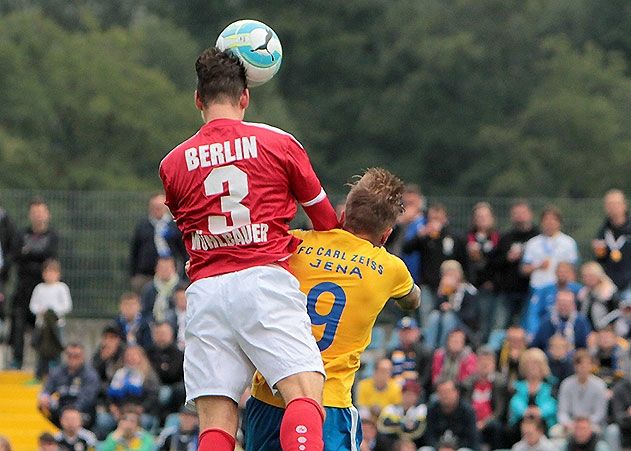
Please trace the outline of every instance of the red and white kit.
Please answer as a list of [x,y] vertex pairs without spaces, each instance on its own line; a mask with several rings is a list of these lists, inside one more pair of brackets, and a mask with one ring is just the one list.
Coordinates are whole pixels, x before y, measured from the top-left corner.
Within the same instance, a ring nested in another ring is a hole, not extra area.
[[306,308],[306,300],[293,276],[279,268],[300,242],[288,233],[288,225],[296,213],[296,201],[302,204],[317,230],[327,230],[337,226],[337,218],[304,149],[293,136],[274,127],[230,119],[216,119],[205,124],[195,135],[172,150],[161,162],[160,171],[168,205],[183,235],[191,263],[189,274],[193,283],[187,292],[188,305],[185,358],[185,378],[188,400],[205,395],[229,396],[236,401],[249,384],[255,365],[272,384],[289,375],[304,371],[323,371],[320,355],[311,333]]

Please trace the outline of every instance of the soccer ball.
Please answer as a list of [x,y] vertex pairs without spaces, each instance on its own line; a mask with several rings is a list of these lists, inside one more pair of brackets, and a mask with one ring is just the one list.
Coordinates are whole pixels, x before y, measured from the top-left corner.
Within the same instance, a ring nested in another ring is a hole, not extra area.
[[274,31],[268,26],[261,22],[254,20],[240,20],[229,25],[222,31],[217,40],[216,45],[222,51],[229,51],[238,56],[245,66],[247,82],[249,87],[259,86],[270,80],[280,68],[282,60],[282,49],[280,41]]

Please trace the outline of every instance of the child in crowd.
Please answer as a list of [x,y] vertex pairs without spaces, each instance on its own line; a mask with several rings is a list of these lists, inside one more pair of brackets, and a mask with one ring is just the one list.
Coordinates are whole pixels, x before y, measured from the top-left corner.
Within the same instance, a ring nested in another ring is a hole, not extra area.
[[72,302],[69,288],[65,283],[60,281],[61,277],[61,265],[56,259],[49,259],[44,262],[42,275],[43,281],[34,288],[30,302],[30,310],[36,317],[36,321],[32,343],[37,352],[36,378],[40,380],[48,375],[50,368],[58,364],[63,350],[63,329],[65,325],[65,317],[72,309]]
[[121,295],[119,307],[120,315],[116,318],[116,323],[122,332],[124,340],[127,345],[141,345],[145,350],[149,348],[152,342],[151,332],[149,324],[141,315],[141,305],[139,296],[135,293],[131,292],[126,292]]

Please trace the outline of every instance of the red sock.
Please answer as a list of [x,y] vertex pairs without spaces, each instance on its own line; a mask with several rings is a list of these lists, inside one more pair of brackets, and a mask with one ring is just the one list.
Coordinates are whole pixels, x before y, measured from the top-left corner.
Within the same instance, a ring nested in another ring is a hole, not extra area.
[[234,451],[236,442],[234,437],[220,429],[214,428],[210,428],[203,431],[200,435],[199,440],[198,451]]
[[322,435],[323,431],[324,412],[322,408],[315,400],[308,398],[297,398],[290,402],[287,406],[282,420],[280,432],[280,438],[281,446],[283,451],[322,451],[324,447]]

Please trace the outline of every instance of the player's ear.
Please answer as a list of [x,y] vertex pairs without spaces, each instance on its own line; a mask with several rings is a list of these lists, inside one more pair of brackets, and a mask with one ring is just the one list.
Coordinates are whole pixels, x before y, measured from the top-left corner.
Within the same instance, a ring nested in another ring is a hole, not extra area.
[[245,88],[242,93],[239,100],[239,106],[244,110],[248,108],[250,99],[249,89]]
[[380,240],[380,243],[383,247],[387,241],[389,237],[393,231],[393,229],[394,228],[390,227],[383,233]]
[[198,110],[203,111],[204,107],[204,104],[197,90],[195,90],[194,95],[194,99],[195,105]]

